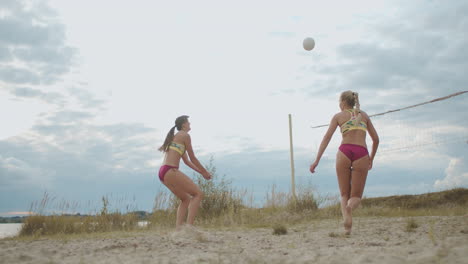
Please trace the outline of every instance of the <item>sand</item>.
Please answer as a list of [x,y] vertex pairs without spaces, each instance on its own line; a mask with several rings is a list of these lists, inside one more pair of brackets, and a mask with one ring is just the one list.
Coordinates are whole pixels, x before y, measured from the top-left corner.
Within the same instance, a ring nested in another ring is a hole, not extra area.
[[409,218],[404,217],[386,218],[354,218],[353,233],[348,237],[343,235],[341,223],[338,219],[318,220],[294,226],[287,226],[288,232],[284,235],[272,235],[273,228],[233,228],[217,229],[207,228],[185,229],[179,232],[172,230],[162,231],[154,230],[113,233],[60,238],[14,239],[0,239],[0,263],[467,263],[468,255],[468,216],[433,216],[429,217],[412,217],[419,226],[409,233],[406,228]]

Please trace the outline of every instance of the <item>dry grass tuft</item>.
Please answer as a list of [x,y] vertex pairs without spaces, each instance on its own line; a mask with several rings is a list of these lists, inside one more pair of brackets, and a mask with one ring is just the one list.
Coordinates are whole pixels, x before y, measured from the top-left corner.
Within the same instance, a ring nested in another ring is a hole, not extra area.
[[363,199],[361,204],[363,208],[368,207],[383,207],[390,208],[413,209],[431,209],[446,208],[462,206],[468,206],[468,189],[464,188],[456,188],[454,189],[438,192],[429,193],[417,195],[405,195],[384,197],[370,198]]
[[419,225],[414,218],[408,218],[406,221],[405,231],[408,232],[414,232],[419,226]]
[[[108,212],[109,201],[107,197],[102,197],[103,205],[100,214],[92,215],[83,215],[55,214],[49,215],[45,214],[48,205],[54,200],[50,198],[49,193],[45,193],[43,198],[39,204],[32,204],[31,209],[32,215],[26,218],[20,231],[19,236],[36,236],[49,235],[72,234],[103,232],[114,231],[129,231],[135,229],[138,225],[138,219],[137,215],[130,213],[123,214],[117,211],[110,213]],[[65,211],[69,208],[63,207],[65,203],[61,203],[61,211]]]
[[285,235],[287,234],[287,230],[286,226],[285,226],[282,224],[276,224],[272,227],[273,229],[273,233],[271,234],[276,235]]

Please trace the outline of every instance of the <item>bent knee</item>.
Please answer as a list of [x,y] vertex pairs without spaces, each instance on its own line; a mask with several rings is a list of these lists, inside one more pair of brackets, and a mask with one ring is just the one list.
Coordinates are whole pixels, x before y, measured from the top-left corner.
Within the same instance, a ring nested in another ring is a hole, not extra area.
[[186,194],[188,195],[184,195],[183,197],[180,197],[180,199],[183,204],[187,204],[189,203],[191,199],[190,195]]
[[193,198],[202,199],[204,197],[204,193],[200,190],[198,190],[192,194],[192,200]]
[[341,198],[345,198],[349,199],[350,198],[350,194],[347,190],[347,192],[340,192],[340,194]]
[[201,200],[204,196],[204,194],[201,190],[197,192],[196,196],[200,198]]
[[360,193],[352,193],[350,199],[356,199],[360,200],[362,199],[362,195],[364,194]]

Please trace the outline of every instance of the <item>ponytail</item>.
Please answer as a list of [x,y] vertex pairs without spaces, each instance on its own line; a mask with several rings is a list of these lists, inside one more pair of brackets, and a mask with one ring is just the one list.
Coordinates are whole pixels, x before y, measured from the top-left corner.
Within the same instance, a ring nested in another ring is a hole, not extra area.
[[354,125],[356,126],[359,125],[362,120],[362,115],[361,115],[359,99],[358,94],[357,92],[353,92],[354,100],[354,109],[355,109],[354,113],[356,118],[355,117],[355,121]]
[[163,152],[167,152],[168,148],[174,137],[175,130],[176,126],[173,126],[169,131],[164,142],[164,143],[158,150]]
[[186,122],[188,121],[189,116],[185,115],[182,116],[179,116],[175,121],[175,125],[171,128],[167,135],[163,145],[161,147],[160,146],[158,150],[163,152],[167,152],[170,144],[173,141],[175,134],[176,127],[179,132],[182,128],[182,125]]

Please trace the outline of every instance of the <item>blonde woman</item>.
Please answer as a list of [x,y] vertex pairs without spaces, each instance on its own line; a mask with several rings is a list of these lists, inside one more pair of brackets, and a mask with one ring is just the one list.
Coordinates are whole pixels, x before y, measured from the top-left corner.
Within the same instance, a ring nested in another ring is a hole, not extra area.
[[[358,93],[350,91],[346,91],[341,94],[339,104],[341,111],[333,116],[327,131],[321,143],[315,161],[310,165],[310,170],[313,174],[337,127],[340,127],[342,135],[342,141],[337,154],[336,163],[336,170],[341,197],[341,209],[344,221],[345,234],[351,234],[352,224],[352,211],[359,206],[362,196],[368,172],[372,167],[379,143],[379,137],[368,115],[360,109]],[[366,131],[373,141],[370,157],[366,143]]]
[[[203,193],[200,189],[191,179],[178,169],[181,158],[185,164],[202,175],[207,180],[211,179],[211,175],[202,165],[195,156],[191,142],[191,138],[188,132],[191,130],[190,123],[186,115],[178,117],[175,121],[175,125],[170,130],[167,135],[163,145],[158,149],[165,153],[164,161],[159,171],[159,178],[164,185],[176,196],[181,200],[177,211],[176,224],[176,229],[180,230],[186,219],[188,225],[193,226],[194,220],[203,197]],[[176,128],[178,132],[174,134]]]

